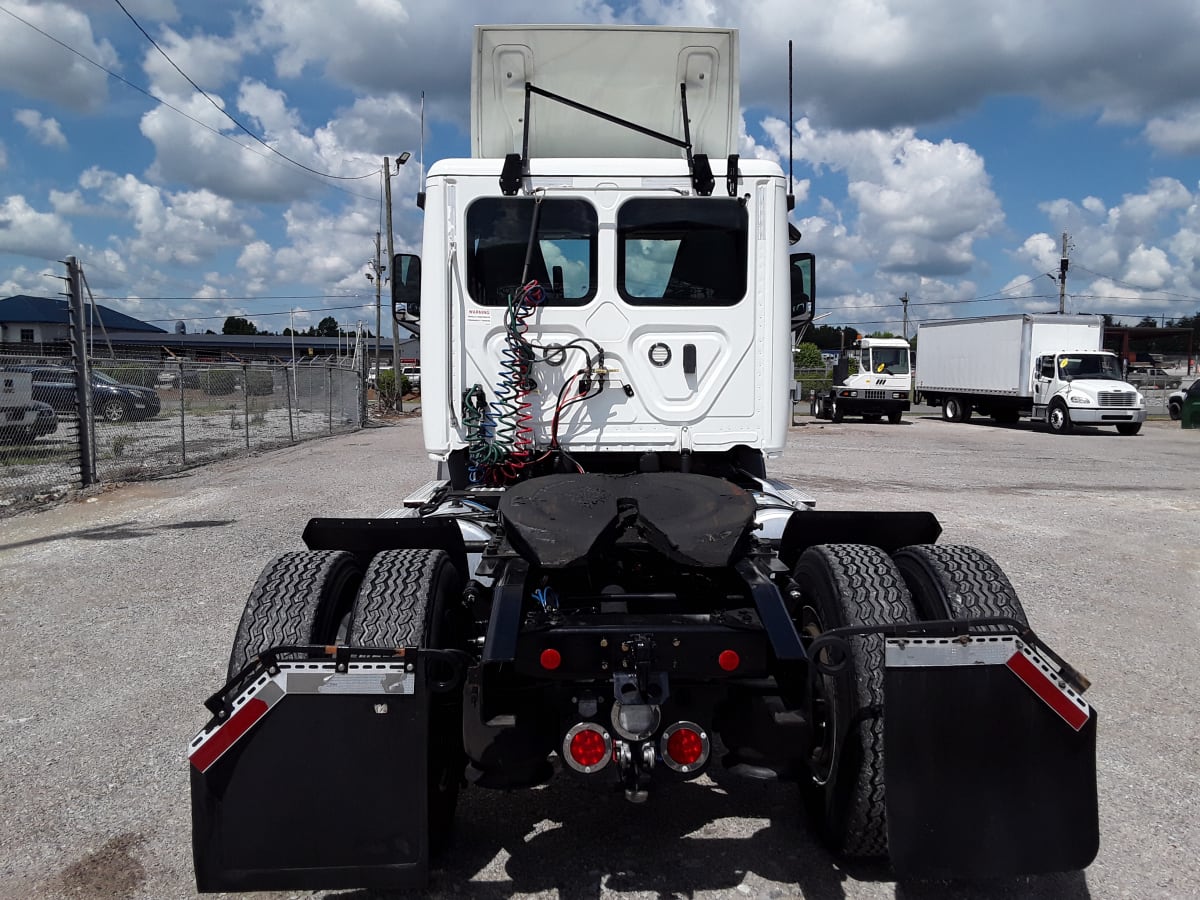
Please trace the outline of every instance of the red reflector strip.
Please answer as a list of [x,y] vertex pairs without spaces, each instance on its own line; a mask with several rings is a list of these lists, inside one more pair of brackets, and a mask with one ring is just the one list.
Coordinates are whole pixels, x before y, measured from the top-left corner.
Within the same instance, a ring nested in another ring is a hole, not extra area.
[[256,723],[270,708],[265,701],[257,697],[248,701],[203,744],[191,755],[190,762],[201,773],[205,773],[217,759]]
[[1088,721],[1089,712],[1078,705],[1026,656],[1018,651],[1007,660],[1006,664],[1023,682],[1073,729],[1078,732]]

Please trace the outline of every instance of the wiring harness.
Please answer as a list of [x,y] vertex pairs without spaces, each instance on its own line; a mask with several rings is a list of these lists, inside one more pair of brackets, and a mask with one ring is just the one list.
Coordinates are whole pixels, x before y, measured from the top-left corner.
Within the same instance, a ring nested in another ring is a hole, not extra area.
[[530,374],[535,357],[534,347],[525,338],[528,317],[544,299],[543,289],[535,280],[525,284],[509,300],[505,316],[505,342],[494,400],[488,403],[481,385],[477,384],[464,392],[462,414],[467,437],[471,482],[498,485],[516,480],[522,468],[531,462],[533,448],[530,394],[536,386]]

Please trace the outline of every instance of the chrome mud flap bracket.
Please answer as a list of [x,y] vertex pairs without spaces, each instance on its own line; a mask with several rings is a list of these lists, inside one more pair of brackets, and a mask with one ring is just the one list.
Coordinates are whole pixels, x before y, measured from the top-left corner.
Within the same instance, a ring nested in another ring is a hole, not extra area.
[[428,874],[427,797],[427,726],[429,704],[422,665],[414,664],[415,652],[399,660],[274,662],[259,673],[189,745],[194,859],[197,887],[201,892],[415,887],[424,885]]
[[901,877],[975,878],[1026,875],[1084,869],[1095,857],[1099,844],[1096,781],[1096,711],[1086,703],[1053,658],[1015,635],[984,634],[933,638],[888,638],[886,643],[884,756],[889,853],[894,871]]

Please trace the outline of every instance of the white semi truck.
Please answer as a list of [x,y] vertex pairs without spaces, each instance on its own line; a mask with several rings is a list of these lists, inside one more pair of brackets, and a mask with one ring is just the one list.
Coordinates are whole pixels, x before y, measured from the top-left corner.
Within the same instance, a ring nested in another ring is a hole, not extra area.
[[841,355],[834,367],[831,387],[815,392],[811,400],[811,415],[816,418],[825,418],[840,423],[846,415],[860,416],[866,421],[876,421],[885,416],[891,424],[898,424],[910,406],[911,381],[910,348],[906,340],[898,338],[867,338],[859,338],[852,348]]
[[449,852],[459,790],[534,788],[553,777],[581,782],[564,803],[599,803],[592,790],[650,804],[668,786],[719,769],[798,782],[797,800],[837,855],[888,860],[899,877],[991,876],[1083,869],[1097,854],[1096,713],[1081,697],[1087,682],[1036,637],[1007,576],[983,550],[935,543],[942,529],[931,512],[816,511],[802,493],[765,472],[789,438],[792,333],[811,315],[813,257],[794,253],[787,177],[774,161],[738,158],[737,33],[728,29],[481,27],[475,33],[472,158],[439,160],[427,175],[423,253],[393,258],[393,315],[420,316],[424,440],[437,476],[380,516],[311,518],[299,548],[268,563],[246,602],[230,655],[227,682],[205,703],[213,716],[189,745],[196,882],[202,891],[415,887],[425,883],[431,854]]
[[1023,416],[1045,423],[1054,434],[1069,433],[1075,425],[1114,426],[1121,435],[1137,435],[1147,415],[1144,395],[1123,380],[1117,355],[1102,349],[1103,321],[1098,315],[1017,314],[922,324],[919,328],[916,373],[916,391],[926,404],[941,407],[944,420],[966,422],[974,411],[998,423],[1011,424]]

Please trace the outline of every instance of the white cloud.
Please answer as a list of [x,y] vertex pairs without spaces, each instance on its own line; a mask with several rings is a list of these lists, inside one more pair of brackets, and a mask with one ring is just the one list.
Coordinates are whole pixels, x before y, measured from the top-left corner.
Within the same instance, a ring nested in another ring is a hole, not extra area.
[[1,16],[0,39],[0,88],[28,97],[58,103],[76,110],[93,111],[99,109],[107,99],[107,77],[105,73],[34,29],[38,29],[101,65],[116,70],[120,65],[117,53],[106,39],[96,39],[88,16],[66,4],[54,2],[23,2],[16,0],[4,5],[28,24],[23,24],[6,15]]
[[1129,255],[1123,280],[1142,289],[1153,290],[1160,289],[1166,284],[1171,272],[1171,265],[1167,255],[1161,248],[1149,247],[1139,244]]
[[67,140],[63,134],[59,123],[56,119],[44,117],[38,110],[23,108],[14,111],[14,120],[24,127],[32,138],[44,146],[63,148],[67,148]]
[[1144,134],[1148,142],[1157,149],[1166,153],[1184,156],[1200,153],[1200,105],[1195,105],[1190,108],[1171,116],[1151,118],[1146,124]]
[[[974,262],[974,242],[1000,228],[1004,217],[981,158],[970,146],[946,140],[936,144],[916,137],[912,129],[855,132],[817,131],[807,118],[796,123],[795,154],[819,172],[825,168],[846,173],[847,193],[858,209],[857,229],[866,243],[872,247],[882,270],[921,272],[930,275],[965,273]],[[783,140],[776,129],[777,148]]]
[[[149,111],[141,118],[140,131],[154,146],[157,155],[148,173],[155,181],[174,182],[209,190],[222,196],[253,201],[280,201],[311,192],[317,185],[301,176],[296,168],[240,132],[200,94],[194,94],[178,106],[214,130],[206,130],[161,105]],[[301,154],[297,151],[287,154],[296,158]],[[285,147],[283,153],[296,148]],[[234,137],[232,141],[221,135]]]
[[127,256],[160,265],[175,264],[187,266],[209,259],[220,249],[243,245],[253,237],[253,233],[232,201],[206,190],[170,192],[142,182],[133,176],[90,170],[80,182],[86,186],[93,185],[105,202],[124,210],[134,226],[135,236],[118,242]]
[[[356,179],[381,168],[381,155],[416,146],[417,117],[409,102],[397,96],[359,100],[344,114],[309,133],[284,92],[247,78],[239,87],[237,106],[240,120],[276,152],[239,130],[199,93],[179,102],[183,110],[210,126],[208,131],[163,106],[150,110],[141,119],[141,131],[153,144],[157,153],[149,172],[151,180],[186,184],[237,200],[280,202],[302,199],[328,189],[331,182],[313,173],[306,174],[284,156],[316,172]],[[372,200],[372,178],[347,182],[343,189]]]
[[[1150,309],[1174,316],[1183,312],[1177,299],[1163,293],[1195,295],[1199,286],[1194,283],[1200,251],[1200,191],[1194,193],[1173,177],[1152,179],[1144,192],[1125,194],[1117,205],[1108,206],[1100,198],[1088,197],[1079,205],[1063,197],[1043,204],[1041,208],[1054,225],[1056,232],[1069,234],[1068,255],[1071,262],[1068,279],[1068,294],[1080,298],[1076,307],[1122,315],[1139,315]],[[1060,237],[1039,233],[1028,238],[1016,256],[1026,259],[1034,270],[1057,272],[1061,248]]]
[[23,195],[9,195],[0,206],[0,252],[54,259],[73,251],[74,238],[69,224],[57,214],[40,212],[31,207]]
[[216,90],[236,80],[246,43],[236,35],[232,38],[201,33],[187,39],[170,28],[164,28],[155,40],[171,61],[152,46],[147,49],[143,58],[143,68],[151,80],[152,91],[159,96],[187,99],[195,89],[177,70],[176,65],[194,82],[207,91]]

